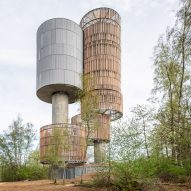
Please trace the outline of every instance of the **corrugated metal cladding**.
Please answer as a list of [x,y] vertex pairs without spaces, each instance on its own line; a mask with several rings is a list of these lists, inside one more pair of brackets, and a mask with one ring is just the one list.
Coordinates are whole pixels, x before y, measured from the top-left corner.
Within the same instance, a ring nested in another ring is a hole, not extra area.
[[44,22],[39,28],[37,32],[37,85],[36,83],[37,91],[37,96],[43,101],[51,103],[51,98],[52,94],[59,91],[63,91],[69,95],[69,102],[72,103],[75,101],[75,91],[82,88],[81,80],[81,76],[83,71],[83,34],[81,29],[78,24],[70,20],[62,18],[56,18]]

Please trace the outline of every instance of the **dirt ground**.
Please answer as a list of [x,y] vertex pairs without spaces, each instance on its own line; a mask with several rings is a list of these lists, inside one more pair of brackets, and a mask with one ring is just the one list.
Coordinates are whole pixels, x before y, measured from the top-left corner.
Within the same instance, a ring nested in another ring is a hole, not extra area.
[[164,190],[165,191],[191,191],[191,185],[187,184],[162,184],[161,186]]
[[[65,184],[63,186],[63,181],[61,180],[57,180],[57,185],[53,184],[53,180],[45,180],[29,181],[11,182],[0,182],[0,191],[94,191],[98,190],[102,191],[106,191],[107,189],[88,188],[84,187],[77,186],[77,184],[79,184],[81,179],[79,176],[78,178],[65,180]],[[93,178],[94,174],[91,174],[83,176],[83,180],[88,181]]]
[[[98,191],[96,190],[103,191],[107,191],[107,189],[95,188],[88,188],[76,186],[75,184],[80,181],[80,179],[76,180],[77,179],[74,180],[70,179],[72,180],[67,180],[65,185],[63,185],[61,180],[55,185],[54,186],[53,181],[49,180],[28,181],[12,182],[0,182],[0,191]],[[159,187],[161,188],[156,190],[165,191],[191,191],[191,185],[187,184],[161,184]],[[151,191],[155,191],[155,188],[154,190],[152,189]],[[147,190],[145,191],[149,191],[151,190]]]
[[[12,182],[4,182],[0,183],[0,191],[94,191],[98,190],[98,189],[92,188],[87,188],[76,186],[75,185],[71,180],[71,182],[67,181],[65,185],[62,184],[62,181],[58,181],[58,184],[54,185],[53,182],[54,181],[46,180],[39,180],[37,181],[30,181]],[[106,191],[103,189],[99,189],[100,191]]]

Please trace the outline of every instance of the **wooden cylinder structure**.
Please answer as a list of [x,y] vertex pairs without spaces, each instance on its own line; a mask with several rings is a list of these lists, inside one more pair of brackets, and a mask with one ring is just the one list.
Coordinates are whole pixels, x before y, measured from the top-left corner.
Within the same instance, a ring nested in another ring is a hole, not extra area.
[[85,157],[86,145],[86,133],[84,128],[76,125],[75,125],[59,123],[57,124],[53,124],[42,127],[41,126],[40,133],[40,162],[46,164],[50,164],[53,157],[54,160],[56,156],[57,157],[57,161],[67,163],[67,164],[84,163],[86,159]]
[[110,116],[101,114],[96,114],[94,119],[90,121],[87,122],[89,125],[89,127],[88,128],[86,122],[82,122],[81,116],[80,114],[78,115],[73,116],[71,120],[71,124],[76,125],[80,125],[84,127],[85,130],[86,128],[86,136],[89,128],[89,145],[93,145],[93,142],[108,142],[110,139]]
[[120,40],[121,32],[120,21],[120,17],[118,13],[114,10],[109,8],[99,8],[91,11],[86,14],[82,19],[80,23],[82,30],[83,28],[84,41],[84,45],[83,49],[84,53],[84,59],[83,63],[84,71],[84,75],[87,76],[88,81],[86,85],[87,89],[86,91],[93,91],[97,96],[97,104],[96,108],[99,113],[105,114],[110,116],[112,121],[118,119],[122,117],[123,102],[121,92],[121,53]]
[[74,116],[71,118],[71,124],[74,125],[82,125],[82,123],[81,114],[78,114]]

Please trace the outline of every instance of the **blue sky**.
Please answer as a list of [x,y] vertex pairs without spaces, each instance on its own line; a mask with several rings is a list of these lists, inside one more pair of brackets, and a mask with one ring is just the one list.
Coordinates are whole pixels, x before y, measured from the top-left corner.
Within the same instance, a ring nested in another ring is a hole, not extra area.
[[[109,7],[118,11],[122,19],[122,57],[121,61],[122,67],[122,90],[124,102],[124,115],[129,115],[129,109],[137,104],[143,104],[150,95],[152,85],[152,63],[152,57],[153,49],[160,35],[164,33],[167,26],[172,26],[174,23],[174,16],[179,4],[178,0],[69,0],[0,0],[0,91],[0,132],[8,127],[15,118],[20,114],[25,122],[32,122],[36,129],[51,123],[51,105],[40,101],[36,96],[36,32],[39,25],[47,19],[59,17],[67,18],[79,23],[84,14],[92,9],[99,7]],[[78,104],[72,104],[69,109],[69,115],[70,117],[78,113],[79,109]]]

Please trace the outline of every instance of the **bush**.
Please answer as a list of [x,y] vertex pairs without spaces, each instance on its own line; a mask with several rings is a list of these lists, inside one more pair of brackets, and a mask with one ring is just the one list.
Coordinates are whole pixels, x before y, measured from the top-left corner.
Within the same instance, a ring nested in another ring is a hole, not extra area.
[[16,169],[5,166],[1,166],[1,171],[0,176],[1,174],[0,180],[3,181],[15,181],[17,178]]
[[155,176],[157,166],[157,162],[155,158],[151,158],[141,157],[135,160],[131,163],[131,170],[134,177],[136,177],[136,179],[141,179],[154,178]]
[[26,166],[23,165],[23,166],[13,169],[9,167],[5,167],[5,166],[1,168],[1,181],[12,181],[29,180],[36,180],[48,178],[47,177],[48,168],[40,165]]
[[173,163],[171,160],[167,159],[162,159],[158,165],[157,169],[156,170],[156,177],[158,177],[161,181],[168,182],[178,182],[182,183],[187,181],[186,177],[187,173],[186,169]]
[[98,171],[95,177],[94,175],[93,181],[93,185],[97,187],[109,187],[110,185],[109,179],[109,175],[108,172],[99,171],[99,173]]
[[183,167],[175,164],[171,159],[166,158],[162,158],[157,159],[152,157],[151,158],[141,157],[133,161],[124,162],[113,162],[111,166],[111,176],[109,180],[108,172],[104,171],[100,171],[97,175],[94,180],[94,185],[100,187],[109,187],[116,191],[121,190],[126,190],[130,191],[137,190],[143,190],[144,187],[147,191],[147,188],[152,188],[152,190],[161,190],[155,183],[156,179],[160,179],[161,181],[166,182],[183,183],[187,181],[191,171],[191,167],[190,163],[183,163]]
[[126,190],[130,191],[137,190],[141,190],[140,185],[136,180],[134,176],[133,175],[132,169],[130,163],[122,162],[120,163],[113,163],[112,168],[112,181],[113,185],[116,189],[117,190]]
[[191,175],[191,163],[190,158],[189,160],[185,160],[183,163],[183,166],[186,171],[186,175],[190,177]]
[[186,182],[187,180],[186,176],[188,176],[191,169],[190,166],[190,164],[184,164],[184,167],[180,166],[179,166],[172,161],[171,159],[167,158],[162,158],[162,157],[158,159],[154,158],[153,157],[149,158],[140,157],[139,159],[135,160],[131,163],[131,169],[133,177],[141,181],[145,181],[147,179],[159,178],[161,181],[168,182]]
[[27,179],[32,180],[36,180],[48,178],[47,177],[48,168],[43,167],[39,165],[34,165],[36,166],[25,166],[21,167],[18,171],[18,179],[21,180],[25,180]]
[[112,190],[118,191],[123,190],[123,191],[127,190],[130,191],[137,190],[137,189],[139,186],[138,182],[137,182],[134,180],[133,179],[129,168],[127,164],[123,162],[124,163],[120,163],[116,162],[111,164],[111,175],[109,175],[108,170],[104,169],[99,169],[99,170],[94,178],[93,183],[94,186],[99,187],[106,187],[111,189]]

